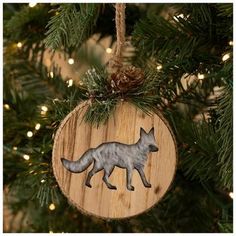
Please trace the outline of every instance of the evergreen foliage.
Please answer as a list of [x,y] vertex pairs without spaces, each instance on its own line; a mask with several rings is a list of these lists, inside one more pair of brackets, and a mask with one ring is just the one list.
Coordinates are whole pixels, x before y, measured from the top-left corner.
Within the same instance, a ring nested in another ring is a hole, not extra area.
[[218,136],[219,136],[218,145],[220,147],[218,150],[218,162],[220,166],[221,164],[220,172],[221,180],[222,184],[230,189],[234,188],[233,187],[232,185],[233,171],[233,164],[232,162],[233,158],[233,154],[232,150],[233,148],[233,128],[232,130],[233,124],[233,100],[232,87],[229,83],[225,88],[224,92],[221,98],[219,105],[219,119],[218,117],[219,126],[217,130]]
[[[44,40],[44,34],[45,30],[44,29],[51,16],[48,12],[50,8],[50,4],[39,5],[34,8],[29,8],[27,5],[23,4],[22,9],[21,7],[19,11],[16,11],[14,15],[8,20],[6,20],[5,29],[4,34],[9,35],[10,40],[15,41],[24,41],[26,46],[27,44],[30,48],[31,47],[33,43],[39,43],[43,38]],[[18,8],[18,4],[12,4],[12,9],[10,10],[14,12],[14,8]],[[5,7],[6,9],[6,4]]]
[[60,46],[69,47],[75,46],[79,48],[84,41],[91,33],[91,29],[96,23],[99,11],[100,5],[98,4],[84,4],[62,4],[55,10],[56,12],[55,16],[52,17],[47,26],[49,29],[46,34],[48,35],[46,39],[46,47],[50,47],[57,50]]
[[[144,83],[131,91],[123,93],[111,90],[106,67],[83,48],[87,39],[94,33],[100,33],[97,44],[104,36],[109,35],[114,38],[114,23],[111,15],[113,4],[38,4],[32,9],[25,4],[10,4],[4,4],[4,89],[3,94],[4,112],[3,116],[4,124],[3,146],[4,156],[3,168],[4,186],[4,197],[13,215],[20,217],[19,224],[13,223],[17,220],[13,217],[7,232],[176,232],[201,232],[228,233],[233,231],[233,203],[228,193],[232,191],[233,133],[232,111],[233,99],[232,88],[233,74],[232,47],[229,43],[232,39],[232,30],[233,4],[127,4],[127,36],[131,36],[135,51],[134,56],[125,58],[134,65],[143,69],[145,76]],[[83,215],[79,211],[69,204],[61,192],[53,175],[51,159],[53,140],[57,127],[65,116],[82,101],[87,101],[91,104],[85,116],[86,121],[98,125],[106,120],[115,108],[117,102],[122,99],[127,100],[147,113],[160,109],[172,127],[177,139],[179,161],[175,178],[168,192],[159,203],[149,211],[137,217],[119,221],[107,221]],[[43,63],[44,53],[48,47],[61,50],[67,55],[73,53],[85,61],[96,62],[81,79],[82,84],[68,87],[58,68],[54,65],[48,69]],[[24,45],[20,48],[15,47],[19,40]],[[56,207],[54,211],[48,208],[52,202]],[[33,131],[33,137],[27,137],[27,131]],[[170,10],[165,18],[162,14],[164,10]],[[219,97],[215,92],[217,87],[221,88]],[[226,53],[230,58],[221,60]],[[40,129],[35,129],[36,124],[40,124]],[[204,79],[199,79],[199,75],[204,75]],[[43,111],[44,106],[49,110]],[[53,72],[52,79],[49,72]]]

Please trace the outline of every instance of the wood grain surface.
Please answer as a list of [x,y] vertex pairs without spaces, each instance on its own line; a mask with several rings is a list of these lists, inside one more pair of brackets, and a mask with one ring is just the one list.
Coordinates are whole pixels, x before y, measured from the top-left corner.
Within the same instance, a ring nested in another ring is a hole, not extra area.
[[[149,116],[139,110],[131,104],[126,102],[118,104],[115,111],[110,117],[107,123],[98,128],[84,122],[82,118],[87,108],[85,103],[79,105],[63,120],[55,136],[53,151],[53,169],[58,183],[62,191],[72,204],[74,204],[82,212],[104,218],[124,218],[134,216],[143,212],[154,206],[163,196],[169,187],[173,179],[175,171],[177,159],[175,140],[168,124],[161,115],[154,114]],[[132,144],[138,141],[140,133],[140,127],[143,127],[148,132],[153,126],[155,130],[155,136],[159,150],[158,152],[150,153],[144,169],[147,180],[152,184],[152,188],[145,188],[137,171],[133,171],[132,185],[135,187],[135,191],[128,191],[126,187],[126,171],[116,166],[109,179],[110,183],[116,186],[118,190],[109,190],[102,180],[103,175],[103,171],[99,172],[92,177],[91,182],[92,188],[85,186],[85,179],[92,165],[88,169],[81,173],[72,173],[65,169],[60,160],[61,156],[74,161],[80,158],[85,151],[90,148],[95,148],[102,143],[106,142],[115,141],[128,144]]]

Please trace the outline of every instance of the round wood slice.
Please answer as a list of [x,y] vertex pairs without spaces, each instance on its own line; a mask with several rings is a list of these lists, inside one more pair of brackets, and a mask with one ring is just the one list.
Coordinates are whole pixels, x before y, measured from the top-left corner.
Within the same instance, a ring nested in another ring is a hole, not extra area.
[[[175,139],[166,120],[159,114],[153,114],[149,116],[128,102],[123,102],[118,104],[114,112],[110,117],[106,124],[98,127],[93,126],[82,119],[88,105],[84,103],[77,106],[62,122],[56,134],[54,143],[52,160],[54,173],[61,190],[68,199],[73,204],[82,212],[99,217],[113,219],[124,218],[134,216],[144,212],[152,207],[161,199],[168,189],[173,179],[175,173],[177,158]],[[148,132],[153,126],[156,142],[160,151],[149,153],[147,161],[145,164],[144,172],[148,181],[153,186],[150,188],[145,188],[137,171],[133,170],[132,184],[135,188],[134,192],[126,189],[126,170],[116,167],[109,178],[110,183],[116,186],[118,190],[110,190],[102,180],[104,172],[103,170],[97,173],[92,177],[91,182],[92,188],[86,187],[85,182],[88,172],[92,169],[93,163],[84,171],[80,173],[72,173],[63,166],[61,161],[61,157],[65,157],[66,159],[76,161],[90,148],[95,148],[105,142],[112,142],[114,141],[127,144],[134,144],[140,139],[140,126]]]

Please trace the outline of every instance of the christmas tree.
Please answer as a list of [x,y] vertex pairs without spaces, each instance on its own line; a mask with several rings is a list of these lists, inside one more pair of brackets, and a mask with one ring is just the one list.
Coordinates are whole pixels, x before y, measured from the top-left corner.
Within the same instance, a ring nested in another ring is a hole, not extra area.
[[[3,143],[4,159],[3,165],[4,195],[4,232],[151,232],[175,233],[180,232],[221,232],[228,233],[233,232],[233,150],[233,58],[233,4],[229,3],[189,4],[191,3],[171,4],[126,4],[126,35],[122,53],[122,60],[125,65],[133,65],[141,70],[134,71],[134,80],[120,81],[118,76],[114,77],[112,83],[107,78],[108,63],[117,45],[114,4],[90,3],[50,4],[22,4],[4,3],[3,8],[4,25],[3,49],[4,59],[3,104],[4,126]],[[169,122],[176,136],[179,160],[175,177],[170,189],[161,201],[149,211],[136,217],[123,220],[106,220],[84,215],[68,202],[65,196],[61,192],[52,171],[52,151],[54,135],[61,121],[81,102],[89,100],[92,104],[86,113],[86,121],[98,125],[105,122],[113,111],[118,101],[127,100],[145,112],[149,112],[158,109]],[[141,81],[143,72],[146,81]]]

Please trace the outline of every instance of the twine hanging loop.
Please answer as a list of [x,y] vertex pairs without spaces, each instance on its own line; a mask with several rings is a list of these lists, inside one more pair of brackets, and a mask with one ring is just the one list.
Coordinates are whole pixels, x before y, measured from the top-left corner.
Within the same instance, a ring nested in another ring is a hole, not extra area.
[[114,55],[113,56],[110,60],[109,63],[109,67],[112,73],[113,72],[122,67],[122,53],[125,43],[125,33],[126,29],[125,22],[125,10],[126,4],[124,3],[116,3],[115,6],[115,19],[116,31],[117,43]]
[[116,3],[115,7],[116,11],[115,24],[116,22],[116,29],[117,43],[114,55],[113,56],[110,60],[109,63],[109,70],[110,74],[109,81],[113,92],[124,93],[125,93],[132,90],[136,88],[142,84],[144,80],[144,74],[140,68],[137,68],[133,66],[125,66],[123,65],[122,54],[125,44],[125,33],[126,29],[125,20],[125,10],[126,4],[122,3]]

